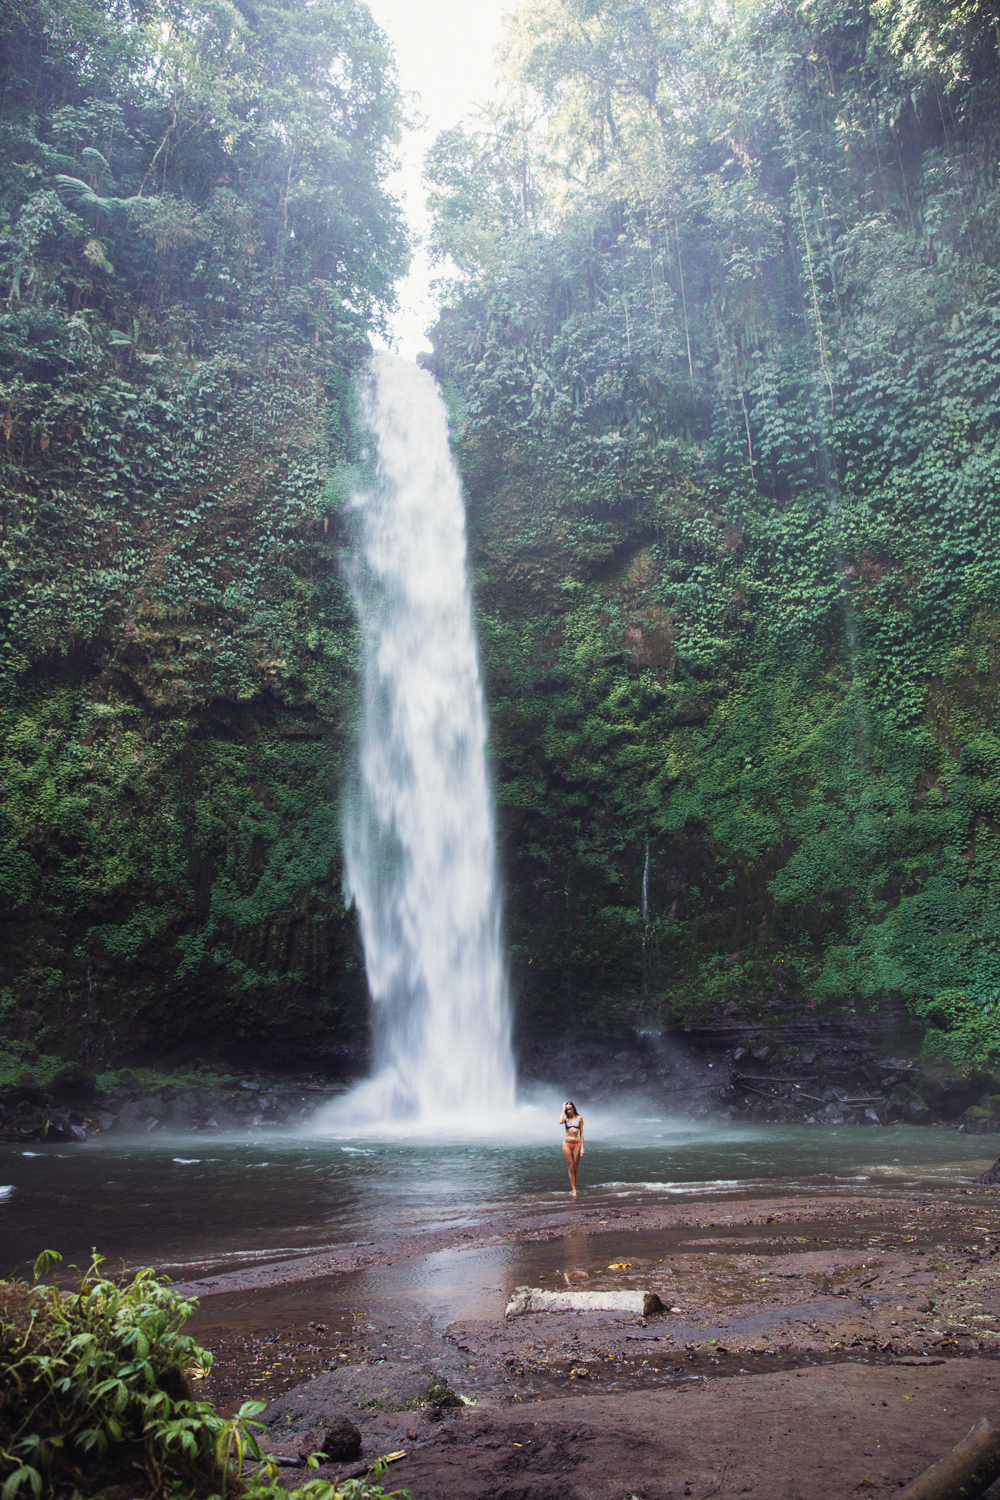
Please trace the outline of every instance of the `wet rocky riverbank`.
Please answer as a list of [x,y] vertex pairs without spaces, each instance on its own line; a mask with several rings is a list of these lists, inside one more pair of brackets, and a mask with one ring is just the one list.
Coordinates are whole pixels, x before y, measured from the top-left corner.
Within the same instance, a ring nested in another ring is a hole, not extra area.
[[123,1077],[111,1091],[103,1092],[81,1070],[69,1071],[67,1082],[48,1091],[29,1080],[0,1093],[0,1141],[83,1141],[96,1136],[148,1136],[154,1133],[208,1133],[291,1128],[304,1123],[320,1106],[347,1091],[348,1084],[303,1076],[282,1077],[258,1072],[242,1078],[184,1076],[165,1082]]
[[614,1029],[521,1048],[519,1073],[523,1083],[556,1081],[579,1101],[609,1103],[620,1097],[643,1096],[656,1114],[793,1123],[883,1125],[898,1123],[945,1126],[976,1134],[1000,1133],[1000,1073],[965,1068],[922,1056],[919,1036],[902,1016],[870,1018],[858,1015],[835,1020],[808,1015],[769,1027],[728,1018],[661,1032]]
[[[919,1036],[898,1017],[826,1019],[808,1015],[767,1028],[732,1017],[659,1032],[620,1027],[587,1030],[559,1040],[536,1039],[521,1045],[517,1061],[521,1084],[528,1092],[534,1086],[573,1095],[583,1111],[621,1101],[648,1106],[650,1115],[816,1124],[880,1126],[899,1123],[947,1127],[975,1134],[1000,1134],[1000,1072],[967,1069],[922,1055]],[[280,1074],[259,1069],[241,1073],[199,1067],[167,1077],[142,1069],[98,1078],[72,1063],[45,1089],[29,1075],[0,1092],[0,1140],[84,1141],[92,1136],[283,1129],[303,1124],[320,1105],[345,1092],[369,1067],[365,1049],[352,1049],[339,1078],[323,1072]]]
[[[216,1356],[205,1392],[227,1411],[251,1395],[268,1401],[264,1446],[293,1460],[318,1446],[334,1424],[353,1424],[359,1451],[320,1472],[332,1480],[394,1452],[392,1478],[420,1499],[519,1494],[526,1500],[703,1494],[726,1473],[725,1493],[826,1500],[862,1489],[896,1489],[957,1441],[1000,1391],[1000,1212],[994,1191],[966,1188],[889,1198],[810,1196],[568,1207],[467,1226],[449,1263],[456,1303],[475,1283],[477,1306],[433,1327],[411,1300],[426,1278],[430,1243],[408,1244],[393,1235],[355,1250],[355,1268],[263,1267],[184,1288],[202,1297],[194,1331]],[[547,1287],[653,1287],[671,1310],[651,1317],[595,1312],[503,1315],[513,1281]]]

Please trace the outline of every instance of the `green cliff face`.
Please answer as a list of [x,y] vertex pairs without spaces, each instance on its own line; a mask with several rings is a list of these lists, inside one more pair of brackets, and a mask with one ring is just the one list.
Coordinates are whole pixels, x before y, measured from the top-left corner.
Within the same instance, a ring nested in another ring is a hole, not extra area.
[[[556,0],[524,12],[509,33],[510,105],[442,137],[428,160],[438,248],[459,268],[433,357],[451,407],[466,489],[493,734],[510,954],[523,1036],[604,1018],[658,1024],[728,1013],[769,1025],[792,1013],[906,1006],[934,1052],[961,1064],[1000,1056],[997,831],[1000,808],[1000,284],[997,31],[983,6],[760,6],[725,24],[646,0],[628,7]],[[383,187],[401,114],[385,44],[359,4],[103,7],[83,0],[70,15],[32,4],[0,20],[0,821],[0,1033],[13,1069],[43,1050],[102,1065],[176,1045],[254,1049],[276,1058],[352,1041],[364,1026],[363,966],[353,919],[342,907],[336,804],[355,714],[356,628],[339,579],[339,474],[351,461],[351,380],[406,257],[396,209]]]
[[1000,292],[996,163],[1000,71],[995,27],[985,9],[907,10],[905,23],[879,7],[766,8],[731,26],[684,19],[653,0],[626,9],[561,1],[522,17],[509,46],[521,104],[440,139],[431,161],[439,242],[464,272],[437,332],[435,364],[450,393],[469,498],[508,881],[508,929],[522,1020],[529,1029],[616,1014],[653,1024],[728,1013],[766,1022],[809,1009],[837,1012],[903,999],[938,1053],[981,1061],[1000,1050],[1000,878],[997,865],[1000,643]]
[[390,300],[404,250],[396,209],[381,189],[400,112],[389,57],[363,7],[289,3],[262,10],[84,6],[63,20],[41,5],[3,19],[0,374],[0,892],[0,1021],[9,1059],[31,1062],[36,1050],[76,1053],[93,1066],[182,1041],[289,1054],[348,1039],[364,1024],[364,974],[355,930],[341,900],[336,795],[353,709],[356,631],[337,568],[338,518],[327,477],[346,451],[351,376]]

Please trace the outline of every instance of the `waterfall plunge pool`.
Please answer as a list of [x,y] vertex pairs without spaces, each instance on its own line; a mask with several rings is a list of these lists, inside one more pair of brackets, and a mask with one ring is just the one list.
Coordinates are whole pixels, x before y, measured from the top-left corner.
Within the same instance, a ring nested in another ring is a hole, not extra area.
[[334,1136],[262,1130],[252,1137],[194,1133],[171,1137],[106,1139],[74,1147],[0,1145],[0,1234],[4,1274],[26,1274],[41,1249],[57,1249],[68,1263],[84,1265],[93,1246],[107,1258],[109,1270],[154,1265],[178,1280],[384,1236],[412,1235],[482,1223],[498,1213],[533,1216],[663,1196],[691,1198],[804,1192],[877,1194],[963,1186],[996,1157],[995,1138],[903,1125],[889,1127],[760,1125],[607,1117],[590,1110],[579,1200],[570,1199],[556,1129],[546,1139],[494,1142]]

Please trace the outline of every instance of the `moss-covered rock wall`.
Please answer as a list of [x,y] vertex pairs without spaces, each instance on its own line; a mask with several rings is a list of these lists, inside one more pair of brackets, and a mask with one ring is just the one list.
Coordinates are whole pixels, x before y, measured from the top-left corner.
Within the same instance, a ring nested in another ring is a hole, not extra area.
[[3,14],[0,284],[0,1029],[11,1068],[41,1052],[74,1054],[94,1068],[176,1045],[291,1057],[349,1040],[365,1027],[363,961],[340,890],[337,793],[353,715],[356,631],[338,569],[339,519],[327,477],[348,449],[351,379],[392,299],[392,281],[405,260],[397,209],[382,188],[400,116],[390,57],[365,8],[289,3],[265,11],[86,6],[64,25],[44,6]]
[[[990,1066],[1000,1057],[1000,893],[997,874],[1000,654],[1000,283],[997,29],[984,6],[751,7],[730,20],[645,1],[626,8],[557,0],[522,12],[508,37],[514,92],[479,121],[443,136],[429,160],[438,247],[460,270],[432,359],[451,407],[466,493],[492,729],[511,967],[522,1039],[582,1023],[666,1025],[729,1017],[765,1030],[795,1015],[907,1014],[944,1058]],[[83,1],[69,24],[33,3],[0,17],[0,1030],[13,1068],[38,1051],[76,1055],[95,1069],[173,1047],[302,1055],[355,1041],[364,1028],[363,957],[341,894],[336,810],[355,707],[356,629],[339,575],[339,474],[351,463],[350,384],[406,258],[396,205],[383,189],[401,117],[389,55],[366,10],[352,3],[190,9]]]
[[464,272],[438,329],[434,364],[450,394],[469,502],[496,759],[513,969],[523,1026],[552,1028],[615,1015],[652,1025],[730,1014],[772,1026],[790,1014],[905,1007],[940,1053],[982,1061],[1000,1050],[1000,889],[997,872],[1000,650],[1000,430],[996,138],[1000,56],[986,10],[772,7],[717,24],[651,3],[621,10],[561,2],[521,17],[509,54],[527,104],[442,137],[431,164],[439,239]]

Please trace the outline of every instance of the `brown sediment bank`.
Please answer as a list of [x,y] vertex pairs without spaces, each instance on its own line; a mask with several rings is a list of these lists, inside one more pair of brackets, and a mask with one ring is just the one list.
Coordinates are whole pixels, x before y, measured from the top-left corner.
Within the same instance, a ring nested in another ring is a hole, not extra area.
[[[899,1488],[997,1406],[1000,1372],[1000,1195],[977,1188],[911,1195],[829,1196],[819,1194],[567,1205],[566,1210],[504,1215],[461,1230],[394,1237],[187,1284],[202,1299],[194,1332],[217,1356],[207,1393],[226,1409],[253,1395],[270,1401],[268,1446],[291,1456],[319,1436],[324,1417],[343,1411],[363,1430],[363,1460],[404,1449],[391,1474],[419,1500],[486,1494],[529,1500],[641,1497],[752,1493],[823,1500],[873,1488]],[[522,1285],[651,1288],[674,1310],[654,1317],[588,1312],[503,1316],[510,1289]],[[443,1378],[471,1405],[443,1410],[425,1400],[430,1381]]]

